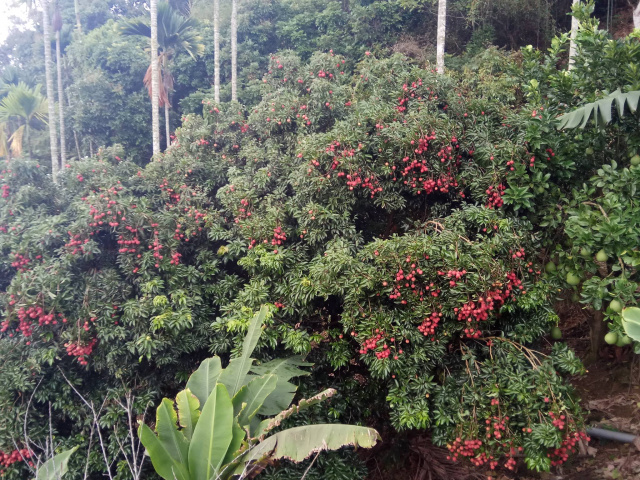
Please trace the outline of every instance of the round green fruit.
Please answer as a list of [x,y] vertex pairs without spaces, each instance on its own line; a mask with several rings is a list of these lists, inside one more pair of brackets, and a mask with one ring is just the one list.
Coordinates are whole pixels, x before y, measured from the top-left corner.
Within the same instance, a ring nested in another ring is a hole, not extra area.
[[605,262],[608,260],[608,256],[604,250],[605,249],[602,249],[598,251],[596,255],[596,260],[600,262]]
[[619,336],[615,345],[618,347],[623,347],[625,346],[623,342],[623,337],[621,336]]
[[615,299],[610,302],[609,307],[611,310],[617,313],[619,313],[621,312],[623,307],[622,303],[618,300]]
[[604,339],[607,344],[612,345],[616,344],[618,340],[618,336],[617,333],[614,332],[610,332],[606,334]]
[[554,262],[550,261],[545,266],[545,271],[548,273],[552,273],[556,271],[556,266]]
[[635,154],[630,160],[631,165],[634,166],[640,165],[640,155]]
[[631,344],[632,343],[632,339],[629,336],[625,335],[621,338],[621,342],[623,346],[626,346]]
[[580,253],[583,257],[590,257],[592,253],[590,249],[586,247],[582,247],[584,248],[581,248]]
[[578,293],[574,291],[571,297],[571,301],[575,303],[578,303],[580,301],[580,297]]
[[562,332],[559,327],[556,326],[552,328],[551,333],[551,337],[555,340],[560,340],[562,337]]
[[567,274],[566,279],[567,283],[572,286],[577,286],[580,282],[580,277],[575,274],[576,273],[571,273],[571,272]]
[[585,150],[586,155],[593,155],[594,151],[593,148],[589,147]]

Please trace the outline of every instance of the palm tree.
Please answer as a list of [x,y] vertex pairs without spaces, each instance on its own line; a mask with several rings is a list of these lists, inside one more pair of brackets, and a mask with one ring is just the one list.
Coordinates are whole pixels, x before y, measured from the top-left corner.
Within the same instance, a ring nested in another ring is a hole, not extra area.
[[437,46],[436,51],[437,55],[436,60],[438,74],[444,74],[444,57],[446,33],[446,12],[447,4],[446,0],[439,0],[438,5],[437,37]]
[[[572,15],[571,24],[570,42],[569,55],[569,64],[568,68],[571,69],[573,65],[574,61],[575,52],[576,48],[575,41],[579,24],[578,18]],[[578,4],[580,0],[572,0],[572,9],[577,4]]]
[[82,29],[80,17],[79,8],[79,0],[74,0],[74,6],[76,21],[76,29],[77,27],[79,33],[82,33]]
[[53,18],[53,28],[56,33],[56,56],[57,76],[58,98],[60,137],[60,156],[61,164],[64,165],[66,161],[65,126],[64,117],[64,93],[62,77],[62,67],[60,41],[60,33],[62,26],[62,18],[59,7],[59,3],[56,2],[54,15]]
[[231,21],[230,28],[231,26],[231,97],[232,101],[237,101],[237,0],[232,0]]
[[220,103],[220,63],[219,58],[220,54],[219,35],[219,0],[213,0],[214,18],[213,17],[214,39],[214,99],[216,103]]
[[159,131],[159,114],[158,110],[159,104],[159,82],[158,76],[159,72],[158,65],[158,20],[157,16],[158,10],[158,4],[157,0],[150,0],[150,35],[151,57],[150,61],[151,77],[151,85],[152,121],[152,132],[153,156],[160,152]]
[[[53,64],[51,56],[51,36],[49,20],[49,0],[42,0],[43,28],[45,63],[46,89],[48,104],[48,108],[49,112],[55,112],[55,102],[52,72],[53,68]],[[57,126],[56,128],[55,114],[49,115],[49,129],[52,173],[53,181],[56,182],[60,168],[58,149]]]
[[9,86],[7,94],[0,103],[0,136],[4,136],[0,149],[0,155],[8,156],[12,155],[21,156],[23,149],[23,145],[26,141],[29,158],[32,158],[31,139],[31,129],[42,130],[46,124],[47,112],[47,100],[40,92],[41,88],[40,84],[32,88],[21,82],[16,85]]
[[[170,133],[169,110],[171,106],[170,101],[170,94],[173,88],[174,80],[170,70],[171,61],[176,53],[183,51],[189,54],[193,58],[204,53],[204,45],[200,43],[202,39],[195,33],[196,21],[192,18],[186,18],[173,9],[168,3],[163,2],[158,5],[157,11],[158,17],[158,52],[157,65],[159,66],[158,81],[162,86],[159,90],[159,105],[165,107],[165,119],[167,148],[170,143]],[[137,35],[150,37],[150,27],[145,21],[139,20],[125,22],[121,31],[127,35]],[[153,74],[150,66],[144,78],[145,86],[152,91],[151,81]]]

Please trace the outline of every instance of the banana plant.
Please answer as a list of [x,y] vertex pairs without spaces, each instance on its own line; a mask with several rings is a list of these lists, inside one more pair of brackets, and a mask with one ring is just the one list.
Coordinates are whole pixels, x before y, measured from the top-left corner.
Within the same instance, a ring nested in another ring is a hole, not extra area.
[[188,380],[186,388],[176,396],[175,401],[165,398],[157,409],[154,433],[144,422],[140,425],[138,434],[150,457],[155,470],[164,480],[222,480],[255,478],[272,460],[284,459],[299,462],[322,450],[337,450],[344,446],[371,448],[381,439],[376,430],[366,427],[336,424],[322,424],[297,427],[272,433],[287,418],[334,395],[337,391],[329,389],[290,407],[297,387],[288,380],[308,373],[298,367],[311,366],[299,357],[273,360],[257,366],[251,357],[262,332],[262,326],[269,309],[265,306],[251,319],[240,356],[231,360],[226,368],[222,369],[220,357],[205,359]]

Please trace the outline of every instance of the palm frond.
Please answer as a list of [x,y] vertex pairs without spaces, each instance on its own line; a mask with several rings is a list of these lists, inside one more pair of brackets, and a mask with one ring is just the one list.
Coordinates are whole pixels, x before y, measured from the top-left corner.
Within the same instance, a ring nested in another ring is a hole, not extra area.
[[585,128],[592,116],[595,123],[596,128],[600,128],[612,122],[612,109],[615,105],[619,118],[623,117],[627,111],[632,114],[636,112],[640,98],[640,91],[634,91],[623,93],[619,89],[599,100],[585,105],[573,111],[559,117],[558,130],[562,129]]

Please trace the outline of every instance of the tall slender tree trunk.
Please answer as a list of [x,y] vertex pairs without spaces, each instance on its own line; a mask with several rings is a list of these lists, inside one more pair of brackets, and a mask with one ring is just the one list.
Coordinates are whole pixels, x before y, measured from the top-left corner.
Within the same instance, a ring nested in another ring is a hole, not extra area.
[[[171,143],[170,136],[170,110],[169,97],[170,93],[167,89],[166,98],[164,104],[165,128],[166,140],[166,148],[168,149]],[[163,68],[165,72],[165,76],[167,74],[166,67],[166,55],[163,55],[162,62],[163,60]]]
[[640,29],[640,1],[633,12],[633,17],[634,29]]
[[152,107],[152,131],[153,153],[155,155],[160,152],[159,125],[159,77],[158,54],[158,31],[157,8],[158,0],[150,0],[151,30],[151,67],[152,77],[151,81],[152,91],[151,99]]
[[77,27],[79,33],[82,33],[82,29],[80,17],[79,4],[79,0],[74,0],[74,5],[76,21],[76,29]]
[[52,74],[53,68],[53,64],[51,56],[51,34],[49,14],[49,4],[48,0],[42,0],[43,20],[43,34],[45,62],[46,87],[48,102],[48,122],[50,138],[50,144],[53,182],[57,183],[58,175],[60,167],[59,162],[58,142],[55,109],[55,97]]
[[220,63],[219,26],[219,0],[214,0],[214,16],[213,20],[214,34],[214,99],[216,103],[220,103]]
[[58,97],[60,136],[60,151],[61,165],[64,165],[66,161],[66,152],[64,112],[64,93],[62,75],[61,57],[60,36],[60,30],[56,30],[56,55],[57,75]]
[[438,5],[437,37],[437,46],[436,50],[437,56],[436,60],[437,66],[437,74],[444,74],[444,54],[445,50],[446,28],[446,14],[447,4],[446,0],[439,0]]
[[[574,16],[572,16],[571,25],[570,41],[569,56],[569,63],[568,68],[571,69],[574,63],[574,60],[576,48],[575,41],[579,24],[578,19]],[[572,6],[578,4],[580,0],[572,0]]]
[[237,101],[237,0],[232,0],[231,21],[231,93],[232,101]]

